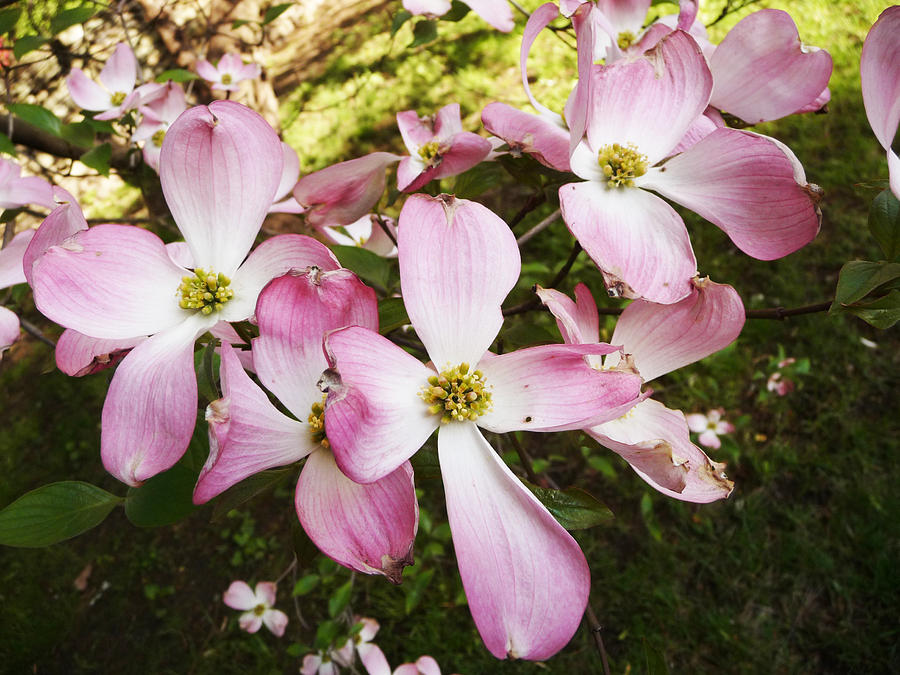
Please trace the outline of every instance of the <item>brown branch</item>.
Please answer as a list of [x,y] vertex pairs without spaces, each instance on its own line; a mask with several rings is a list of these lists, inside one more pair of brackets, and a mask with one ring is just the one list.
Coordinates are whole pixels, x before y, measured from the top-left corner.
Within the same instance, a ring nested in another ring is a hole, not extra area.
[[602,627],[590,604],[587,604],[585,612],[585,616],[589,625],[602,661],[603,670],[605,675],[610,675],[610,671],[607,656],[601,634],[602,632]]
[[[570,271],[582,249],[581,245],[576,241],[568,259],[552,280],[548,284],[547,288],[553,288],[563,281]],[[503,310],[503,316],[508,316],[527,312],[541,308],[541,303],[538,297],[534,296],[532,299],[508,309]]]

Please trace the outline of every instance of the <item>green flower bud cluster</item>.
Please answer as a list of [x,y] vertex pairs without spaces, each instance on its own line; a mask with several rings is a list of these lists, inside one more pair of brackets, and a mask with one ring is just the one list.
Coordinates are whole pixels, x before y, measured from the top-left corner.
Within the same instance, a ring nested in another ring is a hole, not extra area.
[[639,152],[634,144],[629,144],[625,147],[617,143],[602,147],[598,154],[598,160],[609,187],[617,187],[622,186],[633,187],[633,179],[645,174],[649,165],[646,156]]
[[483,373],[479,370],[469,373],[469,364],[462,362],[459,366],[442,371],[439,375],[431,376],[428,381],[428,385],[423,388],[419,394],[432,414],[441,414],[441,423],[447,423],[451,421],[470,421],[485,413],[492,407],[491,394],[485,385]]
[[234,292],[229,288],[230,280],[222,274],[217,274],[211,270],[207,272],[199,267],[194,272],[194,276],[186,276],[182,278],[182,283],[179,288],[181,295],[179,306],[184,309],[199,309],[204,315],[208,315],[215,311],[220,311],[226,302],[234,296]]

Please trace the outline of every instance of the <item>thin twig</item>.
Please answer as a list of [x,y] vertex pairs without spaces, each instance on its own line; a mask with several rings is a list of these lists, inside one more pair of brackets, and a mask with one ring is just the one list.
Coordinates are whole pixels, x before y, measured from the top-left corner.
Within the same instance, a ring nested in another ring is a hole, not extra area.
[[296,554],[291,563],[274,582],[276,585],[282,581],[287,575],[293,571],[297,564],[297,559]]
[[596,615],[590,605],[586,605],[585,616],[587,619],[598,650],[600,654],[604,675],[611,675],[606,652],[602,638],[602,628]]
[[[506,434],[510,440],[518,455],[522,465],[530,482],[536,485],[539,484],[540,479],[533,469],[533,462],[529,454],[525,449],[516,436],[514,431]],[[553,479],[548,476],[546,478],[548,484],[555,489],[558,489]]]
[[527,231],[517,239],[517,245],[520,247],[532,238],[555,222],[559,217],[562,211],[558,209]]
[[397,246],[397,240],[393,232],[388,228],[386,223],[383,218],[380,214],[376,214],[375,217],[378,224],[385,234],[392,242],[395,247]]
[[[568,259],[553,279],[547,286],[549,288],[554,288],[562,282],[568,274],[582,249],[581,245],[576,241]],[[503,310],[503,316],[508,316],[528,312],[537,309],[541,306],[541,300],[536,296],[525,302],[508,309]]]
[[513,217],[508,224],[511,229],[515,228],[524,218],[527,214],[546,201],[546,195],[542,192],[531,194],[521,209]]
[[52,340],[46,337],[38,327],[22,317],[19,317],[21,327],[28,333],[45,344],[53,348],[56,348],[56,343]]

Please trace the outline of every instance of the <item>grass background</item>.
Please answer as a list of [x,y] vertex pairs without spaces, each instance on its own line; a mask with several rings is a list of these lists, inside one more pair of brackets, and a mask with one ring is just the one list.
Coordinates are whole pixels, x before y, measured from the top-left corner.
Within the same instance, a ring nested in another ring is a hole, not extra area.
[[[737,489],[729,500],[703,507],[675,502],[652,491],[618,458],[577,433],[522,438],[541,465],[560,483],[582,486],[609,505],[616,517],[609,525],[575,533],[593,569],[592,606],[599,617],[613,673],[887,673],[900,671],[897,616],[900,605],[897,400],[900,353],[896,328],[882,333],[851,317],[817,314],[784,321],[750,321],[736,344],[707,360],[658,380],[653,387],[668,406],[691,412],[722,406],[737,428],[713,457],[727,462]],[[318,625],[328,618],[328,602],[351,575],[318,558],[303,555],[295,575],[319,574],[321,584],[296,600],[306,628],[294,612],[286,638],[241,633],[220,596],[232,579],[275,579],[293,559],[295,518],[290,483],[212,523],[206,508],[175,526],[135,529],[117,508],[100,527],[70,542],[39,550],[0,549],[0,671],[52,673],[295,673]],[[749,10],[769,6],[790,10],[805,42],[827,48],[835,60],[830,111],[762,125],[762,129],[789,144],[825,192],[823,229],[813,244],[783,260],[765,263],[741,255],[719,230],[685,213],[701,272],[734,285],[750,307],[796,306],[830,299],[840,266],[849,259],[877,260],[880,254],[865,225],[868,206],[877,191],[867,184],[887,176],[883,153],[869,130],[860,98],[858,61],[864,35],[883,7],[879,3],[807,1],[756,4],[715,26],[716,39]],[[458,23],[440,22],[437,41],[410,50],[411,24],[390,37],[390,13],[377,12],[346,28],[325,67],[282,102],[283,131],[309,171],[377,149],[403,150],[392,115],[406,108],[428,113],[449,102],[460,102],[466,129],[477,130],[480,109],[494,99],[525,106],[517,69],[520,22],[511,37],[494,32],[471,13]],[[468,614],[447,532],[441,486],[425,454],[417,473],[423,516],[414,565],[400,590],[378,579],[353,577],[350,608],[382,622],[377,641],[394,665],[426,653],[436,656],[445,673],[595,673],[601,667],[586,625],[559,655],[544,664],[497,662],[484,650]],[[8,352],[0,372],[0,505],[30,489],[55,480],[85,479],[120,495],[124,489],[104,473],[99,461],[99,419],[108,373],[73,380],[55,371],[51,350],[29,339]],[[572,84],[574,59],[570,49],[550,34],[540,36],[529,64],[538,98],[558,109]],[[573,243],[560,222],[523,247],[523,278],[509,303],[526,298],[532,283],[547,283]],[[530,191],[490,171],[479,179],[491,188],[479,197],[509,221]],[[783,399],[765,394],[766,378],[782,355],[809,360],[808,372],[796,375],[797,390]],[[547,315],[534,313],[507,322],[507,344],[556,331]],[[585,280],[600,298],[600,276],[583,254],[560,289]],[[16,292],[16,302],[29,319],[41,323],[27,293]],[[547,203],[516,227],[521,233],[556,207]],[[279,599],[288,611],[292,575],[280,585]],[[703,6],[706,18],[717,15],[721,2]],[[449,178],[443,189],[472,189]],[[82,591],[73,582],[91,566]]]

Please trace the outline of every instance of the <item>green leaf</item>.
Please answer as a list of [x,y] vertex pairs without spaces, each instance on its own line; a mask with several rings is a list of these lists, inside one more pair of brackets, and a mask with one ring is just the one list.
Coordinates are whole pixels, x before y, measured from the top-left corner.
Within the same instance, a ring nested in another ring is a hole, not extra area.
[[94,169],[104,176],[109,176],[110,171],[111,149],[110,143],[104,143],[93,148],[85,153],[79,158],[81,162],[89,167]]
[[36,35],[27,35],[16,39],[13,48],[13,53],[16,60],[20,60],[25,55],[43,46],[49,39]]
[[415,474],[417,480],[430,479],[435,479],[441,476],[440,466],[437,449],[433,445],[429,444],[424,446],[412,456],[411,461]]
[[887,260],[897,260],[900,256],[900,201],[893,194],[890,189],[886,189],[875,198],[870,208],[868,219],[869,229],[884,253]]
[[260,25],[266,25],[272,22],[291,7],[292,7],[294,3],[284,3],[268,7],[263,15],[262,24]]
[[352,593],[352,578],[337,589],[329,600],[328,606],[329,616],[334,619],[349,603]]
[[877,328],[888,329],[900,320],[900,290],[894,289],[885,296],[867,304],[856,304],[845,307],[846,311],[855,315]]
[[333,245],[331,248],[343,266],[351,270],[368,283],[372,283],[387,289],[389,284],[391,265],[387,260],[368,250],[352,246]]
[[468,199],[474,199],[499,184],[504,175],[502,167],[495,162],[482,162],[471,169],[457,176],[454,183],[453,192],[457,197]]
[[412,584],[404,586],[406,588],[405,607],[406,614],[409,615],[419,604],[423,596],[435,573],[435,569],[432,568],[425,571],[416,576]]
[[10,209],[3,210],[0,214],[0,223],[8,223],[14,221],[17,216],[24,211],[24,207],[20,208]]
[[470,10],[468,6],[458,0],[453,0],[450,10],[439,18],[444,21],[457,22],[466,16]]
[[642,638],[644,653],[645,669],[646,675],[669,675],[669,670],[665,660],[664,654],[651,646],[646,638]]
[[182,83],[193,80],[199,79],[199,76],[195,73],[188,70],[175,68],[167,70],[158,75],[155,79],[155,82],[160,83],[165,83],[171,81]]
[[895,279],[900,278],[900,263],[860,261],[852,261],[845,264],[841,269],[834,301],[831,308],[832,311],[860,300],[881,286]]
[[129,488],[125,503],[125,512],[128,519],[137,527],[159,527],[181,521],[197,508],[192,501],[193,490],[197,479],[197,472],[189,467],[190,461],[182,460],[170,469],[151,478],[138,488]]
[[388,297],[378,302],[378,308],[380,332],[386,334],[410,322],[402,298]]
[[407,10],[399,10],[394,16],[392,20],[391,34],[392,38],[400,29],[413,15]]
[[61,128],[61,122],[57,116],[47,109],[39,105],[22,103],[8,104],[9,111],[21,119],[37,127],[59,137]]
[[112,134],[116,132],[111,120],[96,120],[91,117],[94,113],[90,111],[83,111],[86,117],[83,121],[90,126],[96,133],[100,134],[107,133]]
[[194,363],[197,376],[199,395],[207,402],[211,402],[220,398],[220,394],[217,388],[221,359],[215,350],[219,345],[218,339],[210,339],[202,348],[194,353]]
[[0,152],[2,152],[13,156],[17,156],[15,145],[6,134],[0,132]]
[[320,623],[316,632],[315,645],[316,649],[322,650],[326,650],[331,647],[341,631],[340,625],[336,621],[327,620]]
[[0,35],[5,35],[15,28],[22,10],[18,7],[12,7],[0,11]]
[[50,22],[51,35],[56,35],[66,29],[74,25],[83,23],[95,15],[99,9],[99,6],[93,5],[83,5],[70,9],[66,9],[59,12]]
[[77,146],[85,148],[89,148],[94,144],[95,136],[95,132],[93,126],[86,121],[83,121],[74,123],[61,125],[60,136],[67,141]]
[[412,48],[432,42],[437,38],[437,25],[435,21],[431,20],[420,20],[414,25],[413,32],[414,39],[407,47]]
[[233,30],[252,23],[258,23],[254,21],[241,19],[233,20],[231,27]]
[[318,586],[321,577],[317,574],[310,574],[304,576],[297,581],[293,587],[292,596],[300,596],[308,594]]
[[123,499],[91,484],[79,481],[63,481],[42,486],[24,495],[0,511],[0,545],[20,547],[44,547],[76,536],[100,524],[110,512]]
[[543,488],[524,481],[523,482],[566,530],[584,529],[608,522],[614,517],[610,509],[584,490],[575,487],[559,490]]
[[230,511],[236,508],[260,494],[274,488],[289,477],[296,477],[297,473],[296,467],[263,471],[252,475],[230,488],[215,499],[211,521],[215,522],[223,517]]

